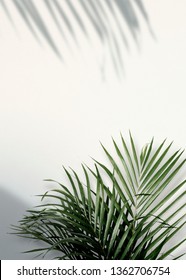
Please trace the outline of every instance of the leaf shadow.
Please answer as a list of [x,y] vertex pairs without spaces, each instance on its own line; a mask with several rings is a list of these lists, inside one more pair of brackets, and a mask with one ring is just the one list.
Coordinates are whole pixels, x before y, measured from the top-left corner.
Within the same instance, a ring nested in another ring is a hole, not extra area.
[[[39,2],[32,0],[11,0],[11,2],[34,37],[40,43],[40,35],[41,35],[56,55],[64,62],[66,62],[66,58],[57,41],[54,34],[50,29],[51,22],[46,20],[42,13],[42,7],[37,3],[42,3],[43,7],[47,12],[60,35],[64,43],[68,48],[72,46],[80,47],[81,36],[77,32],[77,28],[80,30],[85,40],[91,44],[94,39],[90,31],[90,27],[97,37],[103,49],[106,47],[109,53],[107,58],[113,66],[118,77],[124,74],[124,60],[123,49],[129,51],[132,41],[139,48],[139,41],[141,29],[140,22],[140,18],[144,21],[152,37],[153,37],[153,33],[148,15],[142,0],[113,0],[109,1],[95,0],[75,0],[77,1],[69,0],[60,1],[58,0],[43,0]],[[13,23],[13,13],[11,13],[11,8],[4,0],[0,0],[0,4],[11,23]],[[106,67],[104,58],[102,65],[99,62],[100,70],[104,70],[105,66]]]

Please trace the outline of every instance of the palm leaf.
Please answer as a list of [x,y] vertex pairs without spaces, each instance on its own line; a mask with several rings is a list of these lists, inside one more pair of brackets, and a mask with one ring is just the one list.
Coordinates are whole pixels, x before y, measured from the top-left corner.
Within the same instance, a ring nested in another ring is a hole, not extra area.
[[[95,169],[82,165],[84,178],[83,179],[72,169],[63,168],[70,184],[65,185],[52,180],[46,180],[59,187],[41,196],[41,203],[34,209],[28,210],[26,215],[21,220],[18,226],[13,226],[14,233],[23,237],[41,241],[49,246],[30,250],[44,256],[53,250],[61,254],[55,258],[62,259],[162,259],[168,258],[177,249],[184,244],[185,239],[181,240],[165,251],[165,247],[173,237],[177,236],[186,223],[184,211],[186,206],[185,200],[186,194],[185,185],[186,179],[175,185],[174,180],[186,161],[182,158],[183,152],[179,150],[171,153],[172,143],[166,146],[164,141],[155,148],[154,139],[142,149],[140,155],[130,132],[128,145],[121,134],[122,145],[121,149],[114,139],[112,139],[116,154],[114,158],[103,145],[101,145],[110,163],[108,166],[94,159]],[[181,254],[175,258],[181,258]]]

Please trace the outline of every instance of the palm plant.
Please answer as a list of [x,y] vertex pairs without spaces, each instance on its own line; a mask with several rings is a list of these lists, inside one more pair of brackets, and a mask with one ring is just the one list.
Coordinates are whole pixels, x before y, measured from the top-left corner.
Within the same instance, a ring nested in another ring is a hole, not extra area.
[[174,178],[186,162],[181,158],[183,151],[179,150],[170,154],[170,149],[172,144],[166,145],[164,140],[157,148],[154,148],[154,140],[144,146],[139,155],[132,137],[130,133],[130,140],[128,145],[121,134],[121,147],[112,139],[117,156],[116,160],[102,144],[103,149],[110,162],[110,167],[95,160],[95,168],[90,168],[86,165],[82,165],[84,176],[84,183],[74,170],[64,169],[69,181],[69,186],[59,183],[59,187],[40,196],[46,203],[38,206],[33,210],[29,210],[27,215],[23,217],[18,226],[14,226],[15,233],[21,236],[44,242],[48,246],[35,249],[27,252],[37,252],[44,256],[51,251],[58,251],[57,259],[143,259],[147,260],[164,259],[171,256],[174,260],[184,255],[172,256],[172,254],[186,239],[181,240],[172,247],[168,246],[170,239],[176,235],[186,224],[184,211],[186,204],[184,199],[186,194],[185,185],[186,180],[175,185]]

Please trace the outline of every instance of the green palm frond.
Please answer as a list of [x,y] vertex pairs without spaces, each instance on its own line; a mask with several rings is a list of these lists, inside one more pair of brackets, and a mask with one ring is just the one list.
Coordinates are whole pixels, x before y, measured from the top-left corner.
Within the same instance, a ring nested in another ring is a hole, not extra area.
[[[139,154],[131,134],[128,145],[121,134],[121,147],[113,140],[116,156],[111,155],[106,148],[102,145],[104,151],[110,162],[110,167],[94,159],[95,169],[82,165],[84,177],[82,181],[75,171],[64,169],[69,181],[69,185],[58,184],[58,188],[44,194],[40,198],[46,202],[29,211],[23,218],[18,226],[13,227],[17,235],[42,241],[48,246],[43,248],[35,249],[28,252],[37,252],[41,255],[56,250],[59,259],[145,259],[150,260],[167,258],[186,241],[186,239],[181,240],[170,248],[168,247],[170,239],[177,235],[180,230],[185,226],[186,220],[185,213],[186,205],[185,200],[186,192],[185,187],[186,179],[176,184],[174,179],[185,163],[181,150],[171,153],[172,143],[166,146],[166,139],[155,149],[153,140],[142,148]],[[173,259],[180,258],[174,255]]]

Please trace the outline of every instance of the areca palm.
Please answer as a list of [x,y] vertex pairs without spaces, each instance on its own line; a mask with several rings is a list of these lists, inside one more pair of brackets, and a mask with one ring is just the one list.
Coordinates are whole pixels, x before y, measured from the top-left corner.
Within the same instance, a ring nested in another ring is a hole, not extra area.
[[[64,170],[69,180],[69,185],[57,183],[59,187],[42,195],[42,200],[46,201],[33,210],[29,210],[27,215],[21,220],[19,225],[14,227],[16,234],[25,237],[43,241],[48,246],[37,249],[28,252],[39,252],[44,255],[51,251],[58,251],[58,259],[164,259],[170,256],[186,239],[181,240],[173,246],[167,248],[169,241],[185,226],[185,197],[186,193],[184,180],[177,184],[174,183],[174,178],[183,166],[186,160],[182,158],[182,150],[170,153],[172,143],[167,146],[165,140],[155,149],[153,139],[149,144],[145,145],[139,155],[131,134],[128,145],[121,134],[121,147],[112,139],[116,152],[116,157],[112,156],[102,144],[103,149],[110,162],[109,166],[95,160],[95,169],[82,165],[85,180],[81,179],[74,170]],[[176,255],[173,259],[181,257]]]

